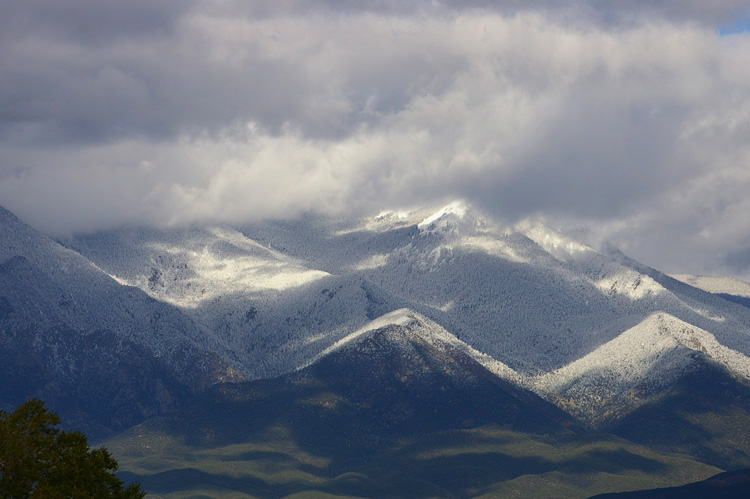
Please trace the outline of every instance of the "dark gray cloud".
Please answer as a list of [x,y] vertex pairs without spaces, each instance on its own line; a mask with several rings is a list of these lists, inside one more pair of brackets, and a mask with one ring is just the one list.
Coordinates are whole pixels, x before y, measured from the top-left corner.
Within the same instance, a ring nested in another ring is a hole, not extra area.
[[747,139],[750,129],[750,34],[720,35],[717,28],[745,14],[744,2],[661,1],[397,2],[284,1],[272,2],[48,2],[6,1],[0,29],[0,202],[42,230],[57,235],[131,223],[170,224],[204,220],[242,221],[270,216],[290,216],[309,210],[330,213],[356,213],[462,197],[509,222],[536,215],[610,239],[637,258],[669,271],[749,272],[742,262],[750,241],[745,195],[750,187]]
[[190,0],[178,0],[154,2],[146,0],[134,0],[127,2],[98,2],[90,0],[67,0],[63,2],[52,0],[42,0],[30,2],[22,0],[3,0],[3,15],[0,19],[0,32],[3,38],[10,41],[39,36],[53,41],[76,43],[91,45],[110,44],[129,38],[138,37],[158,38],[173,35],[172,29],[181,16],[194,6],[194,2]]
[[614,2],[610,0],[584,0],[564,2],[557,0],[427,0],[407,2],[396,0],[377,0],[365,2],[353,2],[345,0],[279,0],[272,2],[261,0],[237,0],[203,7],[210,12],[264,18],[283,16],[324,15],[348,15],[365,13],[406,15],[421,14],[430,15],[471,10],[481,10],[508,15],[531,11],[540,11],[576,22],[583,20],[611,25],[628,24],[646,19],[661,19],[677,22],[691,22],[716,26],[732,21],[750,10],[744,0],[727,0],[712,2],[700,0],[623,0]]

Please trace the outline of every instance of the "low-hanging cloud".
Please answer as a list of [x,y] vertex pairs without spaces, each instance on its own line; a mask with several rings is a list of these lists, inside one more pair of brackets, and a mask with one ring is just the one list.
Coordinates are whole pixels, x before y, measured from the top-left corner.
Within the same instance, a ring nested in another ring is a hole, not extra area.
[[170,2],[107,8],[76,0],[58,18],[42,12],[36,2],[12,2],[18,27],[3,35],[0,60],[0,203],[42,230],[55,236],[132,224],[170,225],[209,220],[239,222],[317,211],[323,213],[358,213],[461,197],[507,221],[540,215],[562,225],[588,227],[642,260],[670,271],[748,273],[750,230],[745,194],[750,186],[747,138],[750,134],[750,35],[719,36],[717,26],[741,14],[741,3],[680,2],[681,8],[666,9],[663,3],[629,1],[630,10],[598,2],[577,2],[563,9],[558,2],[529,2],[522,11],[511,2],[458,6],[448,2],[418,2],[407,8],[395,2],[372,2],[367,8],[343,7],[337,2]]

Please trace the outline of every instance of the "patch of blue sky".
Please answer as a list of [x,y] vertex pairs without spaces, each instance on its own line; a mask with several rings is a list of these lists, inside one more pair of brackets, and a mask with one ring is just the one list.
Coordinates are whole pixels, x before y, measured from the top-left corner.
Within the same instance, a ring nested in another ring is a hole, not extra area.
[[721,36],[733,35],[733,34],[750,32],[750,10],[748,10],[729,23],[718,26],[717,31]]

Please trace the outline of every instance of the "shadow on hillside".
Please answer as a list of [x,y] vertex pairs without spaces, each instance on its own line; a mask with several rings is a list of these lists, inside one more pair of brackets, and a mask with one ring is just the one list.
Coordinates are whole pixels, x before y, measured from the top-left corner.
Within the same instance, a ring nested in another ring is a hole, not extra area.
[[[461,430],[436,433],[413,439],[411,443],[391,441],[390,448],[366,449],[344,449],[342,441],[329,442],[327,449],[316,448],[311,442],[302,443],[293,439],[278,443],[278,450],[251,450],[232,452],[230,448],[210,451],[214,463],[210,469],[197,460],[187,468],[172,470],[151,475],[119,474],[126,481],[140,481],[144,490],[157,494],[193,491],[215,491],[222,494],[238,492],[258,497],[282,497],[288,494],[319,492],[337,495],[368,497],[467,497],[485,493],[496,485],[525,475],[535,477],[555,472],[555,480],[571,483],[582,477],[600,474],[625,475],[659,475],[670,471],[670,467],[662,462],[630,451],[627,443],[607,435],[567,435],[555,437],[529,435],[506,430],[496,425],[469,430]],[[297,454],[301,450],[330,461],[328,467],[314,467],[299,460]],[[223,470],[230,468],[245,476],[231,476]],[[333,434],[322,432],[321,437],[337,440]]]
[[658,473],[668,470],[668,466],[655,460],[631,452],[621,448],[609,450],[595,449],[586,452],[582,455],[562,462],[556,469],[576,473],[606,473],[617,474],[625,471],[634,470],[649,473]]
[[279,491],[265,481],[251,477],[235,477],[219,474],[213,474],[192,468],[182,468],[149,475],[141,475],[129,472],[122,472],[117,474],[121,479],[128,483],[136,481],[141,483],[141,488],[149,493],[162,494],[194,490],[219,489],[225,492],[241,492],[260,497],[279,497]]
[[658,400],[640,408],[612,426],[609,430],[634,442],[655,447],[667,451],[685,452],[705,462],[724,469],[735,469],[750,466],[750,434],[747,430],[750,426],[750,388],[732,378],[719,367],[707,366],[674,386]]
[[623,449],[604,450],[595,449],[581,453],[574,458],[560,460],[538,455],[512,456],[502,452],[477,452],[467,451],[457,455],[437,455],[429,459],[405,458],[391,460],[386,457],[379,459],[375,465],[363,468],[372,476],[380,481],[391,482],[413,479],[430,482],[459,496],[477,494],[496,483],[508,481],[523,475],[539,475],[553,471],[565,473],[571,476],[599,473],[619,474],[635,471],[656,474],[667,471],[668,467],[662,463],[633,453]]

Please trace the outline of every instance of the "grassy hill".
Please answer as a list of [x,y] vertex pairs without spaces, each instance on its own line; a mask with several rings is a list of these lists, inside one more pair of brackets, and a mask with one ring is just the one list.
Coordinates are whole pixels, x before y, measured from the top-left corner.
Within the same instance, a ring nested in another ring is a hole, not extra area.
[[586,497],[600,493],[671,486],[701,480],[718,473],[719,469],[682,456],[664,454],[611,435],[563,433],[556,435],[538,435],[508,430],[493,425],[470,429],[439,432],[403,441],[370,456],[363,462],[350,467],[335,465],[339,457],[325,452],[311,453],[293,439],[290,427],[278,426],[251,441],[224,445],[198,445],[181,436],[155,428],[139,427],[109,442],[109,448],[120,461],[123,479],[138,480],[153,497],[516,497]]

